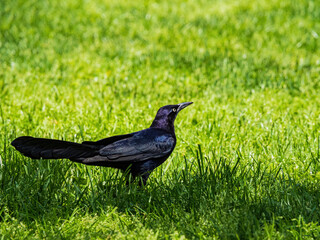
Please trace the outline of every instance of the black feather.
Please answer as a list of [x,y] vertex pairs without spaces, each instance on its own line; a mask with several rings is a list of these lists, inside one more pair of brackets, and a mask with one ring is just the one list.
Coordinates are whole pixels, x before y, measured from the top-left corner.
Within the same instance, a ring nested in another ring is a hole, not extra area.
[[133,133],[129,133],[131,134],[119,135],[106,138],[96,141],[86,141],[82,142],[82,144],[91,145],[101,146],[105,146],[115,142],[121,140],[132,137],[135,134]]
[[47,159],[72,158],[84,157],[84,158],[88,157],[92,157],[97,154],[98,149],[97,146],[93,146],[71,142],[58,140],[49,139],[41,138],[36,138],[25,136],[16,139],[11,143],[14,147],[24,155],[31,158],[38,159],[42,158]]

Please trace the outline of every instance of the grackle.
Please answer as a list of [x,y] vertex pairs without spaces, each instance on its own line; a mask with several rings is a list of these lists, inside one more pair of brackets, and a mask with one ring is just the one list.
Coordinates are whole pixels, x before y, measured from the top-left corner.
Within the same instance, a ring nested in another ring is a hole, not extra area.
[[124,171],[128,171],[132,176],[133,180],[137,177],[141,177],[144,185],[145,184],[151,172],[168,158],[175,148],[176,140],[174,125],[174,121],[178,113],[193,102],[187,102],[174,105],[167,105],[160,108],[157,113],[150,127],[143,130],[127,134],[114,136],[96,141],[87,141],[80,143],[71,142],[59,140],[40,138],[36,138],[28,136],[17,137],[11,144],[20,152],[26,156],[35,159],[58,159],[65,158],[75,162],[90,165],[109,167],[120,169]]

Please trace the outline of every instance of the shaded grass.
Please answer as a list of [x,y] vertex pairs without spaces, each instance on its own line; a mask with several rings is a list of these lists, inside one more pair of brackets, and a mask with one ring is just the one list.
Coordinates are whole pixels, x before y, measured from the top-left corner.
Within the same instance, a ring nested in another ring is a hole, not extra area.
[[[300,181],[285,174],[283,168],[271,169],[263,166],[262,162],[253,163],[249,166],[243,166],[243,158],[240,152],[235,153],[234,159],[212,157],[214,161],[205,158],[200,149],[196,152],[195,161],[190,162],[186,158],[179,170],[173,170],[163,183],[164,176],[152,179],[144,190],[134,185],[126,187],[124,181],[113,176],[108,176],[108,172],[98,169],[88,169],[78,168],[73,170],[70,164],[66,165],[59,162],[40,162],[41,166],[32,166],[36,161],[28,161],[24,164],[26,171],[20,171],[21,177],[9,185],[15,190],[7,189],[5,198],[2,202],[7,202],[3,210],[5,224],[8,218],[12,224],[17,225],[14,219],[18,218],[24,230],[29,229],[31,235],[36,234],[39,238],[48,237],[76,237],[80,232],[83,239],[86,235],[92,237],[97,236],[104,238],[109,234],[121,237],[122,234],[133,234],[133,237],[139,237],[139,231],[146,231],[142,236],[146,237],[157,232],[171,234],[177,231],[187,237],[200,237],[209,236],[234,237],[235,233],[242,238],[265,236],[267,227],[271,234],[281,234],[288,237],[298,234],[301,238],[307,235],[320,236],[315,223],[319,217],[319,193],[318,183],[307,179]],[[39,232],[34,227],[35,222],[41,230],[46,232]],[[73,224],[79,225],[80,229],[74,229]],[[7,180],[8,175],[2,176],[2,180]],[[60,230],[60,224],[67,225]],[[114,233],[107,233],[112,229]],[[54,178],[51,173],[56,173]],[[14,179],[14,175],[9,178]]]
[[[2,165],[0,169],[0,236],[4,239],[20,238],[51,239],[127,238],[174,239],[186,238],[197,239],[213,238],[230,239],[313,239],[319,237],[319,168],[320,148],[319,133],[320,121],[319,98],[320,64],[319,60],[320,8],[318,1],[176,1],[169,2],[133,1],[57,1],[16,1],[2,1],[0,9],[0,154]],[[167,162],[152,174],[148,185],[142,189],[135,185],[126,188],[122,174],[112,169],[84,166],[65,161],[35,161],[23,157],[9,145],[15,137],[25,135],[66,139],[71,141],[94,140],[108,136],[139,130],[149,126],[159,106],[183,101],[195,101],[194,105],[180,113],[176,121],[177,148]]]

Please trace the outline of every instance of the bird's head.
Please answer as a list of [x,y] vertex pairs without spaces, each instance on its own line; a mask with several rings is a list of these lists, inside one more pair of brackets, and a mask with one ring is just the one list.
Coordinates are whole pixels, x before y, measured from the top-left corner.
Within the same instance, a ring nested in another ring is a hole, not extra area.
[[159,109],[153,122],[151,126],[151,128],[159,128],[164,129],[170,131],[174,131],[174,121],[181,110],[193,103],[194,102],[185,102],[175,105],[168,105],[164,106]]

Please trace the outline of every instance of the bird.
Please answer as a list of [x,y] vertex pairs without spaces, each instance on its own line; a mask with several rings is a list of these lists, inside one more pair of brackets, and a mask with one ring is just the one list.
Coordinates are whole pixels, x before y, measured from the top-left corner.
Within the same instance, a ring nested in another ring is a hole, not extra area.
[[127,134],[113,136],[96,141],[85,141],[81,143],[52,139],[42,138],[36,138],[29,136],[21,136],[12,141],[11,144],[17,150],[25,156],[34,159],[68,159],[74,162],[90,165],[108,167],[119,169],[129,174],[130,178],[127,178],[127,185],[139,178],[139,185],[145,185],[152,171],[163,163],[171,154],[175,148],[177,139],[175,133],[174,122],[179,112],[194,102],[184,102],[179,104],[162,106],[158,111],[150,127],[139,131]]

